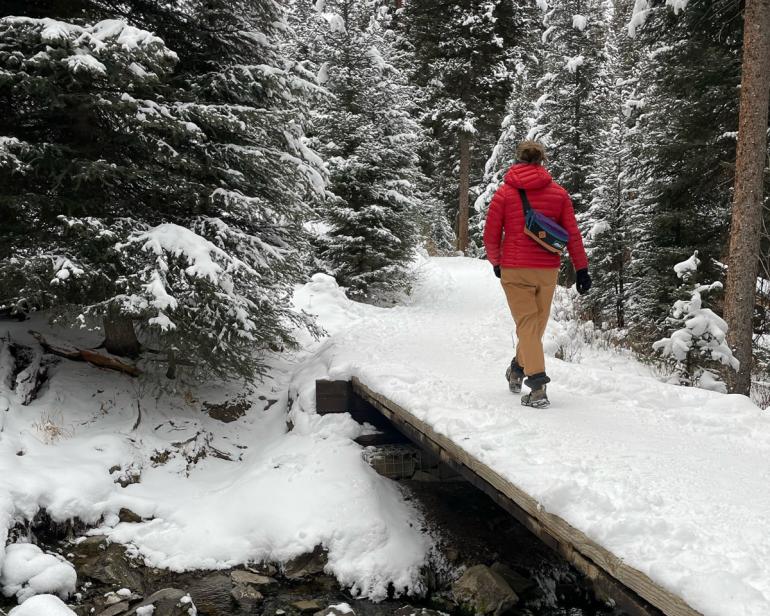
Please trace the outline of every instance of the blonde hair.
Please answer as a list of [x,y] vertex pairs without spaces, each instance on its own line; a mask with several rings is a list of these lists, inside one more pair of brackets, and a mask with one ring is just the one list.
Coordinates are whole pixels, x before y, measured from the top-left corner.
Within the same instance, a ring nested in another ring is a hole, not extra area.
[[532,140],[525,140],[517,145],[516,156],[518,161],[533,164],[541,164],[547,160],[545,148],[542,143]]

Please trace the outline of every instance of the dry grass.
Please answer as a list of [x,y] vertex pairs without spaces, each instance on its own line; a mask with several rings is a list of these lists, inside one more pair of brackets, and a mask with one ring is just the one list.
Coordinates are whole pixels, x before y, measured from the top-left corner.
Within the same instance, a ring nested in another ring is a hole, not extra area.
[[73,435],[73,431],[65,427],[63,417],[61,413],[53,414],[44,411],[39,420],[33,423],[33,427],[38,433],[42,441],[46,444],[52,444],[64,438],[71,438]]

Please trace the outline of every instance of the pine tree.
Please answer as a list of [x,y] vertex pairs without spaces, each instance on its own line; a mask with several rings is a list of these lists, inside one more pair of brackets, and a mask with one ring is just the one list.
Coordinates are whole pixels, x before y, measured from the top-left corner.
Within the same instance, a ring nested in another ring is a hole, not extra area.
[[5,135],[1,160],[0,215],[11,224],[3,226],[0,259],[1,304],[21,311],[53,309],[63,324],[92,323],[96,317],[136,325],[144,344],[162,352],[172,377],[180,358],[223,375],[260,373],[264,367],[261,353],[292,343],[291,326],[305,321],[288,307],[292,286],[301,273],[300,254],[305,241],[302,227],[313,192],[324,189],[319,160],[306,146],[302,132],[302,97],[310,85],[292,73],[275,44],[285,27],[280,6],[274,2],[208,0],[181,4],[137,2],[114,5],[96,1],[64,22],[26,18],[7,18],[0,21],[1,61],[7,69],[0,78],[0,101],[7,112],[0,120],[0,133]]
[[589,192],[593,187],[587,180],[601,124],[600,109],[596,99],[604,57],[604,48],[607,30],[605,5],[599,0],[563,0],[548,8],[544,20],[545,29],[542,34],[542,76],[538,83],[541,93],[538,98],[536,124],[532,131],[532,136],[543,141],[548,148],[551,160],[549,167],[556,181],[563,185],[571,196],[577,212],[584,211]]
[[632,20],[631,28],[641,55],[639,90],[642,103],[630,151],[634,165],[629,168],[632,183],[637,192],[638,233],[629,272],[634,280],[634,301],[629,308],[632,323],[641,337],[651,337],[677,295],[677,282],[669,267],[682,253],[698,250],[703,262],[704,276],[714,281],[722,274],[715,265],[721,258],[725,237],[737,122],[737,88],[739,81],[740,22],[737,4],[693,0],[683,9],[655,1]]
[[410,265],[418,239],[418,191],[422,181],[416,152],[420,146],[422,131],[410,115],[412,91],[397,61],[394,49],[395,34],[389,27],[389,13],[386,8],[349,0],[330,0],[313,4],[303,3],[296,5],[295,18],[304,22],[309,30],[304,37],[307,61],[315,68],[330,94],[315,112],[312,125],[313,142],[329,165],[330,186],[323,214],[330,228],[322,241],[321,256],[341,285],[346,286],[352,298],[383,302],[408,286]]
[[497,138],[497,133],[511,89],[511,52],[524,33],[519,8],[504,0],[453,0],[438,7],[428,0],[412,0],[404,6],[403,27],[417,58],[416,81],[428,95],[428,106],[422,121],[429,128],[440,147],[435,150],[430,165],[435,171],[433,177],[436,196],[447,205],[457,221],[458,247],[462,250],[469,248],[467,231],[470,186],[478,182],[485,161]]
[[509,168],[515,161],[515,154],[518,143],[525,139],[534,137],[534,129],[536,118],[537,99],[540,95],[537,86],[542,70],[539,45],[542,29],[540,25],[541,15],[540,10],[534,3],[520,8],[521,30],[522,34],[517,45],[511,52],[511,62],[513,69],[511,76],[511,91],[506,107],[506,113],[501,125],[498,138],[484,166],[484,173],[480,183],[474,187],[473,193],[475,196],[471,227],[471,241],[473,246],[482,246],[483,225],[489,204]]
[[718,371],[721,364],[735,371],[740,365],[726,342],[728,328],[727,323],[710,309],[704,306],[703,294],[723,289],[720,281],[707,284],[695,283],[701,262],[697,251],[687,260],[677,264],[673,268],[678,278],[690,286],[681,290],[688,299],[677,300],[672,307],[671,314],[666,323],[671,332],[670,336],[661,339],[653,344],[653,349],[660,352],[664,359],[672,368],[674,382],[681,385],[698,387],[726,393],[727,389],[725,383],[720,380]]
[[590,307],[591,318],[598,324],[607,324],[612,327],[624,328],[626,324],[626,310],[633,293],[633,281],[630,276],[629,267],[637,237],[637,230],[641,225],[639,207],[629,171],[635,163],[631,155],[631,143],[635,136],[635,125],[641,101],[638,91],[638,54],[626,32],[628,2],[619,1],[614,4],[604,51],[604,61],[599,71],[593,99],[598,106],[601,127],[597,135],[589,173],[586,178],[587,184],[593,187],[588,196],[588,210],[584,216],[584,225],[587,230],[586,247],[593,276],[593,287],[590,295],[582,299],[583,305]]

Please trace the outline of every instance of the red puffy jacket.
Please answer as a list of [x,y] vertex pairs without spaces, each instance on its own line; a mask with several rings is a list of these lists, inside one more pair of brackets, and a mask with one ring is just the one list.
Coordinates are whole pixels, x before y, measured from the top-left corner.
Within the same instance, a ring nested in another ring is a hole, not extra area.
[[524,233],[524,216],[522,204],[518,190],[525,189],[530,203],[534,209],[557,222],[569,233],[568,251],[575,270],[587,268],[588,263],[581,235],[577,225],[571,200],[566,190],[556,183],[545,168],[537,164],[516,163],[510,168],[501,187],[496,192],[489,207],[484,230],[484,241],[488,260],[494,265],[500,265],[504,268],[560,268],[560,256],[546,250]]

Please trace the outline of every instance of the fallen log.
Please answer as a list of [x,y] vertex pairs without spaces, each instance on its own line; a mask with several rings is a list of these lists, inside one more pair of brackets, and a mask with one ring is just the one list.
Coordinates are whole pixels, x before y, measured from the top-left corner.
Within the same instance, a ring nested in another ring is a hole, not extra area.
[[138,376],[142,372],[133,364],[128,363],[111,356],[102,354],[90,349],[82,349],[74,346],[68,343],[63,343],[59,342],[55,344],[48,341],[41,333],[30,330],[29,332],[39,343],[46,352],[75,361],[84,361],[98,367],[104,368],[124,373],[134,377]]

